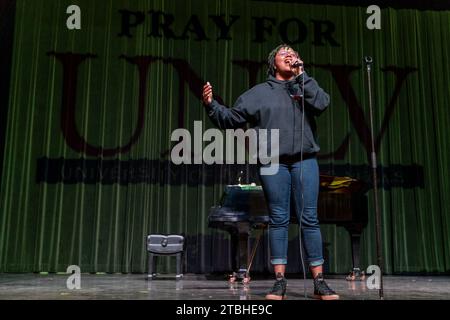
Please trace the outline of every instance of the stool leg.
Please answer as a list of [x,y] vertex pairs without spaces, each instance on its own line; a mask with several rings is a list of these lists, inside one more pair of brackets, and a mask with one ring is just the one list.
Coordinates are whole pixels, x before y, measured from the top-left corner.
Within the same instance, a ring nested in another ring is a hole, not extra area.
[[176,263],[177,273],[176,277],[177,279],[181,279],[183,275],[182,274],[182,253],[177,253],[176,256]]
[[152,280],[156,277],[156,257],[153,253],[149,253],[149,257],[148,266],[149,270],[148,273],[148,277],[151,281]]

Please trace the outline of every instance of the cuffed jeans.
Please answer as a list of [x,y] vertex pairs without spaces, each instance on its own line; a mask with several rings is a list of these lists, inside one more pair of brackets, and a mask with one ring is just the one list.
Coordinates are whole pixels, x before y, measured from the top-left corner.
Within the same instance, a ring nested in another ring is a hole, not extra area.
[[[269,236],[271,256],[271,264],[287,264],[288,234],[288,230],[290,219],[290,206],[294,204],[298,221],[301,221],[302,239],[307,261],[310,266],[318,266],[324,263],[322,248],[322,240],[321,233],[317,216],[317,206],[319,190],[319,170],[316,157],[312,157],[304,160],[290,163],[280,163],[278,172],[274,175],[260,175],[261,182],[270,211],[269,232]],[[291,192],[292,192],[294,203],[291,203]],[[301,218],[302,206],[304,204],[302,217]],[[301,168],[303,172],[301,182]]]

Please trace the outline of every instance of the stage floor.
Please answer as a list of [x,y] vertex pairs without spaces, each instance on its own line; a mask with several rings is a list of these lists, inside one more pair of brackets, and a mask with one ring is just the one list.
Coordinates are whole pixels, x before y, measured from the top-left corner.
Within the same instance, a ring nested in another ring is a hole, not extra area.
[[[268,278],[254,278],[247,287],[239,283],[231,285],[222,277],[214,277],[202,275],[185,275],[182,280],[177,281],[169,275],[161,276],[155,280],[148,280],[144,274],[81,274],[81,289],[68,290],[66,283],[69,275],[61,274],[0,274],[0,299],[39,299],[76,300],[97,299],[108,300],[112,299],[131,300],[263,300],[266,292],[273,285],[273,280]],[[429,299],[450,300],[450,277],[445,276],[384,276],[384,298],[390,300]],[[327,283],[345,300],[379,300],[378,290],[368,290],[365,281],[351,282],[346,281],[345,276],[337,275],[327,277]],[[297,277],[288,277],[288,287],[287,294],[289,300],[304,300],[304,280]],[[312,298],[313,285],[311,279],[306,279],[306,286],[308,299]]]

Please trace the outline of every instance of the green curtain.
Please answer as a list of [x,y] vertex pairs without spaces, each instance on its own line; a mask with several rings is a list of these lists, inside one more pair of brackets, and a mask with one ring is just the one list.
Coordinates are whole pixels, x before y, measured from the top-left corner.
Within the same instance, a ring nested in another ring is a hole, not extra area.
[[[265,79],[264,61],[271,50],[284,40],[291,41],[305,62],[307,70],[331,96],[331,106],[318,120],[319,141],[321,146],[320,168],[329,173],[347,173],[370,181],[364,121],[368,123],[367,80],[361,57],[371,54],[375,62],[372,70],[375,134],[379,137],[380,193],[384,270],[388,273],[423,272],[448,272],[450,267],[450,203],[446,200],[449,193],[449,102],[450,12],[386,8],[381,11],[381,30],[366,29],[366,7],[279,3],[233,0],[215,1],[39,0],[17,0],[5,149],[1,182],[0,225],[0,272],[65,271],[68,265],[78,264],[83,272],[144,272],[146,268],[145,235],[152,233],[182,233],[189,243],[186,259],[190,272],[210,272],[219,260],[227,258],[230,246],[227,234],[207,228],[208,209],[219,202],[225,184],[232,182],[234,171],[224,166],[191,165],[179,166],[170,163],[171,133],[181,126],[193,132],[194,121],[202,121],[204,129],[213,127],[199,101],[200,86],[205,80],[212,83],[217,94],[230,106],[238,96],[252,85]],[[321,225],[327,248],[328,273],[347,273],[351,268],[350,238],[344,228],[336,225]],[[361,256],[363,267],[376,263],[373,191],[369,190],[369,222],[362,235]],[[66,8],[74,3],[81,7],[81,30],[68,30]],[[122,34],[124,10],[133,12],[129,37]],[[227,32],[222,33],[211,16],[222,16],[226,25],[238,16]],[[89,146],[80,146],[69,128],[74,123],[78,134]],[[274,20],[264,20],[271,32],[257,29],[262,17]],[[174,262],[165,259],[161,270],[173,270]],[[291,244],[295,244],[296,228],[291,227]],[[338,156],[330,157],[342,144],[345,148]],[[75,100],[72,118],[66,107]],[[294,248],[289,250],[290,257],[296,261]],[[319,35],[328,31],[331,38]]]

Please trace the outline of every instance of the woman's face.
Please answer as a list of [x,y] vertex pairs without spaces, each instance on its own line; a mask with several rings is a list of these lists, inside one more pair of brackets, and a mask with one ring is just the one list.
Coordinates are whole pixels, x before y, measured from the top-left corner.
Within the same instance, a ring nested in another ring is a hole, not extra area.
[[290,66],[294,61],[298,59],[298,55],[296,51],[289,47],[283,47],[278,50],[278,51],[275,57],[274,66],[275,64],[275,73],[277,73],[281,75],[284,75],[292,73],[291,67]]

